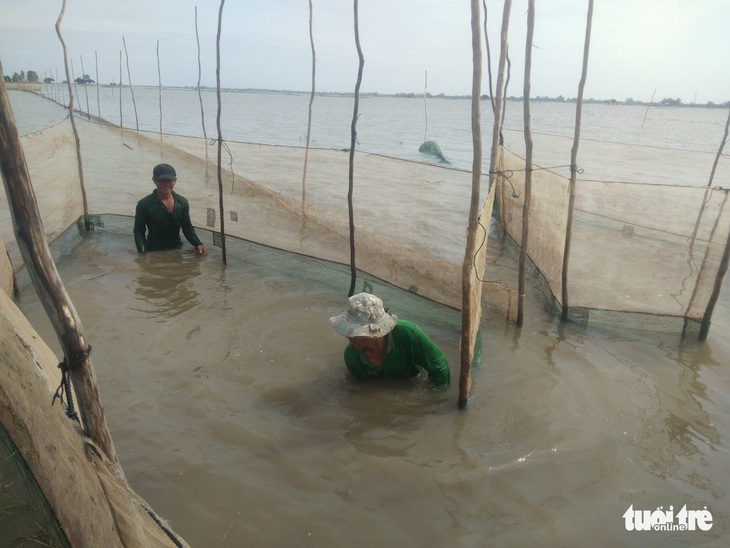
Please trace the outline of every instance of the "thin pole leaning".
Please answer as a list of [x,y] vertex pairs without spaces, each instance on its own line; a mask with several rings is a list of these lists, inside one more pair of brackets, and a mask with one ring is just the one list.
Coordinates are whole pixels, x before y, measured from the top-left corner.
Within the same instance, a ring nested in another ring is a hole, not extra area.
[[566,230],[561,279],[562,321],[568,321],[569,315],[569,294],[568,290],[569,276],[568,269],[571,249],[573,220],[574,216],[575,194],[577,171],[577,156],[580,138],[582,108],[584,89],[587,76],[593,9],[593,0],[589,0],[584,47],[584,52],[581,78],[579,84],[578,95],[576,103],[576,122],[574,132],[574,139],[571,151],[570,176],[568,192],[569,198],[566,226]]
[[353,199],[354,177],[354,161],[355,147],[357,140],[357,134],[356,127],[359,114],[359,91],[361,86],[364,63],[364,58],[361,47],[359,37],[358,4],[358,0],[354,0],[354,26],[355,42],[359,60],[358,72],[357,77],[354,95],[354,104],[353,115],[351,125],[351,139],[349,155],[349,171],[348,202],[349,223],[350,231],[349,239],[350,243],[350,255],[351,281],[348,293],[348,297],[354,294],[357,272],[355,258],[355,233]]
[[14,123],[0,65],[0,169],[11,214],[16,239],[31,279],[62,347],[78,403],[80,416],[86,435],[102,450],[123,476],[116,452],[100,401],[89,346],[81,322],[60,278],[47,243],[21,143]]
[[223,202],[222,161],[222,152],[223,140],[221,128],[221,94],[220,71],[220,41],[222,22],[222,17],[225,0],[221,0],[219,9],[218,24],[216,43],[216,81],[217,103],[217,116],[216,120],[218,133],[217,150],[217,174],[219,191],[220,232],[221,236],[222,258],[223,264],[227,264],[224,209]]
[[312,60],[311,81],[311,91],[308,109],[308,119],[303,170],[302,181],[301,213],[303,222],[306,217],[306,182],[311,136],[312,119],[313,105],[315,97],[316,71],[316,58],[315,45],[313,35],[313,11],[312,0],[309,0],[309,34]]
[[508,63],[508,34],[509,20],[511,9],[511,0],[505,0],[501,31],[501,48],[498,69],[495,110],[493,127],[490,160],[489,187],[490,191],[496,180],[496,167],[498,163],[499,148],[501,143],[500,137],[504,118],[503,114],[505,101],[506,79],[506,66]]
[[462,270],[462,323],[460,349],[460,368],[458,408],[466,409],[471,388],[471,366],[473,358],[475,333],[480,320],[473,311],[481,312],[481,288],[474,289],[474,284],[478,284],[473,275],[474,263],[477,246],[477,233],[479,226],[479,211],[482,162],[481,117],[480,104],[481,96],[482,63],[480,25],[480,9],[478,0],[471,0],[472,63],[473,67],[471,102],[471,124],[473,148],[471,197],[465,254]]
[[[698,337],[700,341],[705,341],[708,336],[711,323],[711,319],[722,288],[724,278],[727,272],[730,261],[730,230],[729,230],[722,258],[718,270],[712,292],[708,301],[702,320]],[[730,191],[724,189],[726,201]]]
[[71,84],[71,75],[69,65],[66,45],[61,32],[61,25],[65,12],[66,0],[63,0],[61,11],[55,25],[57,35],[62,45],[69,97],[68,107],[70,120],[74,136],[77,159],[77,166],[83,203],[84,219],[85,230],[90,232],[91,224],[88,209],[88,205],[83,173],[83,168],[80,145],[80,141],[76,125],[73,106],[73,94]]
[[[727,140],[730,126],[730,111],[729,109],[723,137],[716,156],[713,165],[708,182],[705,188],[704,193],[695,225],[691,236],[689,240],[688,255],[688,263],[694,266],[694,249],[697,237],[708,202],[713,191],[711,187],[714,180],[715,172]],[[710,252],[710,245],[708,245],[706,251],[705,257],[702,263],[702,268],[699,269],[694,290],[685,310],[685,317],[687,317],[694,304],[695,299],[699,289],[703,270]],[[723,209],[721,209],[715,222],[716,226]]]
[[202,132],[203,131],[206,166],[206,183],[208,178],[208,166],[209,162],[208,145],[207,132],[206,132],[204,108],[203,103],[201,89],[202,68],[201,63],[201,52],[198,28],[197,7],[195,5],[195,28],[197,47],[198,75],[197,88],[201,114]]
[[707,187],[711,187],[713,182],[717,167],[725,146],[727,142],[728,136],[730,129],[730,108],[728,111],[728,118],[727,118],[724,130],[724,134],[717,153],[714,161]]
[[136,127],[137,132],[139,132],[139,123],[137,110],[135,97],[131,77],[131,73],[129,63],[129,58],[125,38],[122,36],[125,55],[125,58],[129,84],[132,100],[135,117]]
[[534,32],[535,14],[535,7],[534,0],[528,0],[528,13],[525,58],[525,67],[523,89],[523,99],[524,137],[526,149],[525,166],[524,196],[522,212],[522,227],[518,276],[518,307],[516,324],[522,327],[524,320],[525,296],[525,275],[529,236],[529,222],[531,199],[531,191],[533,167],[532,161],[533,155],[533,144],[531,132],[530,105],[531,75],[531,57]]

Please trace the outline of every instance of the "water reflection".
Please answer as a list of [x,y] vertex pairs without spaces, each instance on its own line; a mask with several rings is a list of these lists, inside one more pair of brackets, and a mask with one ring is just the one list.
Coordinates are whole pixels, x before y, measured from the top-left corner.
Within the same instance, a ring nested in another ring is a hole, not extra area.
[[194,287],[194,282],[200,273],[200,261],[205,259],[194,254],[177,250],[161,251],[161,252],[138,254],[136,260],[138,271],[135,293],[140,308],[132,306],[131,308],[164,318],[171,318],[179,315],[193,308],[199,304],[199,294]]

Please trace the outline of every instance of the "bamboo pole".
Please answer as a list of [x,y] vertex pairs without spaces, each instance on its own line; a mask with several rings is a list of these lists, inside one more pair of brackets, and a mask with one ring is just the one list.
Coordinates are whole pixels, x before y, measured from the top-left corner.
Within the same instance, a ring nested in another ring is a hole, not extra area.
[[222,152],[223,140],[221,126],[221,94],[220,71],[220,41],[222,22],[222,17],[225,0],[221,0],[218,18],[218,26],[216,42],[216,81],[217,103],[217,116],[216,120],[218,133],[217,152],[217,174],[219,191],[220,232],[221,236],[222,258],[223,264],[227,264],[224,209],[223,200],[222,165]]
[[85,336],[82,324],[59,276],[45,237],[41,219],[23,151],[13,117],[4,81],[2,67],[0,62],[0,168],[10,210],[16,239],[32,281],[61,345],[73,384],[85,433],[121,471],[114,445],[107,425],[96,384],[94,369],[90,356],[90,347]]
[[349,233],[350,251],[351,282],[347,297],[351,297],[354,293],[357,275],[355,257],[355,233],[353,199],[354,177],[354,157],[357,138],[356,126],[359,115],[359,91],[361,86],[364,63],[364,58],[361,47],[359,37],[358,4],[358,0],[354,0],[354,28],[355,42],[359,60],[358,72],[357,77],[354,95],[354,104],[353,115],[351,123],[351,139],[349,155],[349,169],[348,204],[350,235]]
[[139,126],[138,115],[136,106],[136,102],[131,77],[131,73],[129,63],[129,58],[125,39],[126,38],[122,37],[123,41],[123,45],[125,54],[125,58],[129,85],[131,93],[133,108],[135,116],[136,128],[137,132],[139,132]]
[[207,133],[205,123],[205,117],[201,89],[202,68],[201,63],[201,52],[198,28],[197,6],[195,6],[195,28],[197,47],[198,73],[197,89],[200,106],[201,115],[202,129],[204,139],[204,143],[206,166],[206,183],[208,178],[208,166],[209,162],[208,145]]
[[530,106],[532,42],[533,42],[535,15],[535,7],[534,0],[528,0],[528,13],[525,58],[525,67],[523,87],[523,99],[524,137],[526,149],[524,192],[522,215],[522,228],[519,261],[518,278],[518,307],[516,324],[522,327],[524,320],[525,294],[525,274],[529,237],[529,223],[533,166],[532,160],[533,156],[533,144],[531,132]]
[[306,182],[311,136],[312,119],[313,105],[315,97],[316,71],[316,58],[315,45],[313,35],[313,11],[312,0],[309,0],[309,34],[312,60],[311,79],[311,91],[308,108],[308,120],[306,138],[304,163],[303,167],[302,184],[301,211],[303,224],[306,217]]
[[68,110],[74,136],[77,159],[77,166],[83,205],[85,230],[90,231],[91,227],[87,198],[84,181],[80,142],[76,125],[73,106],[73,94],[71,84],[71,74],[69,68],[69,64],[66,45],[61,32],[61,24],[64,16],[66,4],[66,0],[63,0],[61,11],[55,25],[57,35],[62,45],[69,97]]
[[569,313],[569,295],[568,288],[569,276],[568,270],[572,238],[572,229],[574,213],[576,180],[577,174],[577,155],[580,139],[582,108],[584,89],[587,76],[593,9],[593,0],[589,0],[584,45],[584,52],[581,78],[579,84],[578,95],[576,103],[576,122],[574,132],[574,139],[571,151],[570,176],[568,192],[569,198],[567,217],[561,281],[562,321],[568,321]]

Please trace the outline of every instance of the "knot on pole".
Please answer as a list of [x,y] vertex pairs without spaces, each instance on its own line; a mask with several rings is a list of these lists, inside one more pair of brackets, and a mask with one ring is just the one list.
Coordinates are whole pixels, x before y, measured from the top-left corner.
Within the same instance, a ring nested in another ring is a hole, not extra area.
[[[54,395],[52,401],[52,406],[58,399],[66,408],[66,413],[67,417],[80,423],[80,421],[75,409],[73,401],[73,395],[69,373],[74,368],[80,367],[88,358],[92,350],[91,344],[86,352],[80,358],[71,364],[69,364],[65,356],[63,361],[57,365],[61,369],[62,375],[61,382]],[[64,404],[64,393],[66,402]]]

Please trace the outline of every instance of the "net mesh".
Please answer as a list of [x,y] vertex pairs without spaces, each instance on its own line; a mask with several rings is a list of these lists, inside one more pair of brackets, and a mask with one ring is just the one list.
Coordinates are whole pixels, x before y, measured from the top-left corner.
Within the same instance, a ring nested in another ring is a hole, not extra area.
[[[627,313],[628,326],[697,333],[719,275],[730,228],[730,218],[726,211],[728,190],[718,187],[697,187],[611,181],[577,180],[571,245],[568,266],[568,293],[573,321],[604,321],[615,324],[620,313]],[[527,247],[530,258],[544,277],[551,296],[557,306],[562,305],[562,273],[568,213],[568,179],[550,171],[536,168],[533,174],[530,232]],[[517,241],[521,240],[525,161],[514,153],[503,150],[499,182],[499,206],[505,230]]]

